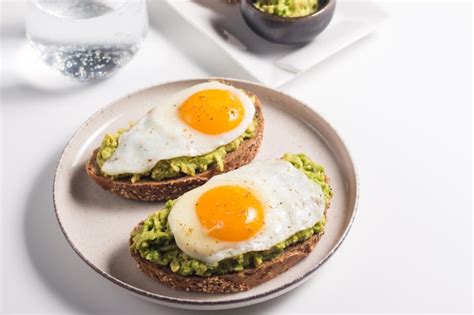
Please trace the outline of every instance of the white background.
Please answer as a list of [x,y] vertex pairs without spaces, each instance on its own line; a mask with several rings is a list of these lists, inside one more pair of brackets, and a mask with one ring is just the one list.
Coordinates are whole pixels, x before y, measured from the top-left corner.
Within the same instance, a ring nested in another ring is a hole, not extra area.
[[[358,215],[350,234],[338,252],[305,284],[293,291],[272,301],[232,312],[236,314],[314,312],[468,312],[471,308],[472,250],[471,113],[472,55],[471,3],[381,3],[391,17],[377,32],[334,56],[280,88],[312,105],[334,125],[346,140],[358,167],[361,188]],[[209,40],[194,30],[163,4],[153,5],[150,32],[141,50],[128,66],[110,79],[90,85],[50,84],[48,70],[41,68],[36,59],[26,53],[21,18],[22,3],[3,0],[1,39],[2,65],[1,89],[2,269],[2,312],[7,313],[154,313],[187,314],[187,311],[175,310],[140,300],[99,276],[76,256],[61,234],[54,216],[51,192],[53,173],[61,151],[68,140],[81,123],[102,106],[137,89],[166,81],[211,76],[223,76],[252,79]]]

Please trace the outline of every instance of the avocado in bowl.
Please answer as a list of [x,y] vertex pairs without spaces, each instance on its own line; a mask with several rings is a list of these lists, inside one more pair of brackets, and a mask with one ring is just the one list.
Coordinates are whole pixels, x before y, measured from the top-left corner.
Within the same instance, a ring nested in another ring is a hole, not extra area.
[[291,45],[304,44],[309,42],[326,29],[333,17],[335,10],[336,0],[240,0],[240,10],[245,21],[252,30],[260,36],[272,42],[280,44]]

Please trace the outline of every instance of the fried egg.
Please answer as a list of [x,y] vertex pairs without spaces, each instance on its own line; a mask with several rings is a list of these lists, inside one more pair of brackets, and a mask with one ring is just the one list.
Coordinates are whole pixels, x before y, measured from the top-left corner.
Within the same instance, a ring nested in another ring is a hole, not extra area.
[[283,241],[299,231],[312,227],[322,219],[325,207],[322,188],[288,162],[283,160],[265,160],[253,162],[236,170],[212,178],[204,185],[186,193],[177,199],[170,212],[168,221],[177,245],[183,252],[196,259],[210,264],[248,252],[266,250]]
[[242,91],[233,87],[217,82],[208,82],[193,86],[165,99],[150,111],[131,128],[120,137],[118,146],[112,157],[104,163],[101,170],[105,173],[111,175],[144,173],[152,169],[158,161],[183,156],[199,156],[213,151],[220,146],[228,144],[240,136],[251,125],[255,112],[255,107],[251,99]]

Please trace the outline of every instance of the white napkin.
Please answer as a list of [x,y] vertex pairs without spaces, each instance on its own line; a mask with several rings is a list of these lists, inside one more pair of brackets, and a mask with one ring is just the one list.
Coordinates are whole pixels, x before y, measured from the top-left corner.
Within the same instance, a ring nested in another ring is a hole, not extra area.
[[335,22],[327,31],[328,32],[322,34],[320,38],[316,38],[313,42],[306,46],[299,49],[276,61],[276,65],[287,71],[297,74],[306,70],[317,64],[326,58],[334,54],[345,47],[367,35],[371,30],[375,28],[375,25],[370,23],[351,20],[346,20],[344,21]]
[[258,81],[271,86],[278,86],[292,79],[298,74],[308,69],[372,32],[387,16],[378,6],[371,1],[355,2],[337,1],[334,17],[327,29],[309,44],[302,46],[288,46],[275,44],[261,38],[248,27],[241,16],[238,5],[230,5],[223,1],[209,0],[195,0],[191,1],[169,1],[170,6],[187,21],[211,39],[243,68]]

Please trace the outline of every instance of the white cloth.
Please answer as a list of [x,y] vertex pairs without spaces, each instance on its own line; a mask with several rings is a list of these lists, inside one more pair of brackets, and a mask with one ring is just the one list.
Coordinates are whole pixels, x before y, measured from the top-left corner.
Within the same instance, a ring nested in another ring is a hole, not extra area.
[[278,86],[292,79],[298,74],[308,69],[372,32],[387,16],[377,5],[370,1],[360,2],[350,2],[338,1],[336,5],[336,12],[328,28],[309,44],[302,46],[288,46],[271,43],[255,34],[245,23],[241,15],[238,5],[230,5],[223,1],[207,0],[196,0],[192,1],[173,1],[169,2],[176,12],[196,28],[210,38],[246,71],[257,80],[269,86]]

